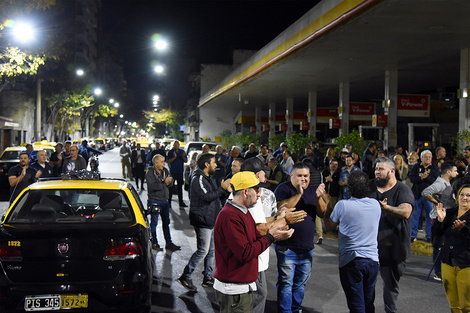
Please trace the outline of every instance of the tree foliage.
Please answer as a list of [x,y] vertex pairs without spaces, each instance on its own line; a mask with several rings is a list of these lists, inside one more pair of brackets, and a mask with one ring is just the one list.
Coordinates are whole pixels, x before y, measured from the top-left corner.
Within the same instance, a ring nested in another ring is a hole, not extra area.
[[313,136],[309,135],[305,135],[301,133],[295,133],[291,136],[285,139],[285,141],[288,146],[289,150],[293,153],[299,156],[303,155],[306,147],[311,146],[311,142],[316,140],[317,139]]
[[65,133],[69,134],[80,128],[81,123],[77,123],[76,117],[87,118],[91,112],[91,108],[88,113],[83,111],[92,105],[94,98],[88,91],[84,90],[80,92],[71,92],[67,90],[63,90],[62,92],[54,95],[46,99],[48,109],[50,110],[48,116],[48,122],[55,124],[54,128],[59,138],[63,138]]
[[162,109],[157,112],[153,111],[145,111],[145,118],[152,124],[165,124],[167,129],[171,131],[173,137],[182,141],[183,137],[180,131],[180,125],[184,124],[184,119],[182,115],[178,112],[174,111],[170,109]]
[[456,137],[452,137],[450,140],[452,147],[455,149],[456,155],[462,155],[465,147],[470,145],[470,127],[467,129],[465,129],[458,132]]
[[274,136],[269,136],[269,147],[274,150],[274,151],[278,149],[281,144],[282,143],[286,141],[286,134],[287,133],[284,132],[280,133],[274,134]]
[[338,145],[335,148],[335,154],[339,154],[340,150],[345,147],[346,144],[351,144],[352,146],[352,152],[357,154],[361,157],[368,144],[360,134],[359,130],[354,129],[353,131],[347,134],[344,134],[334,139],[334,143]]
[[38,70],[39,66],[44,65],[46,57],[45,54],[41,55],[31,55],[21,50],[17,47],[8,47],[3,50],[5,51],[0,51],[0,76],[15,77],[23,74],[30,75],[36,75]]

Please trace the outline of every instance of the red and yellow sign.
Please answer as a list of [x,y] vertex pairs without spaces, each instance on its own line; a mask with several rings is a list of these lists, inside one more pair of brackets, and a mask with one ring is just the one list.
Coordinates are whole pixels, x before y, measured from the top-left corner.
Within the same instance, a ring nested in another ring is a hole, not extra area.
[[397,100],[397,115],[401,117],[429,117],[430,113],[430,95],[421,95],[399,94]]

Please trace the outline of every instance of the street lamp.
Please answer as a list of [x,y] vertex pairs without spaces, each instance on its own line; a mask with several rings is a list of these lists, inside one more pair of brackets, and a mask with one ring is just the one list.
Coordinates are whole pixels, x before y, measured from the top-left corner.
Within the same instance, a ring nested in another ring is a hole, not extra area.
[[102,94],[102,89],[100,88],[95,88],[94,90],[94,94],[98,96]]
[[167,49],[168,45],[167,41],[163,40],[165,39],[160,39],[155,42],[155,48],[160,51],[165,51]]
[[83,76],[85,73],[83,69],[77,69],[76,71],[76,75],[79,76]]
[[154,71],[158,74],[162,74],[164,71],[164,67],[161,65],[157,65],[154,67]]
[[16,39],[24,43],[30,41],[34,38],[35,32],[32,26],[29,24],[22,22],[17,22],[19,23],[14,23],[12,31],[13,34]]

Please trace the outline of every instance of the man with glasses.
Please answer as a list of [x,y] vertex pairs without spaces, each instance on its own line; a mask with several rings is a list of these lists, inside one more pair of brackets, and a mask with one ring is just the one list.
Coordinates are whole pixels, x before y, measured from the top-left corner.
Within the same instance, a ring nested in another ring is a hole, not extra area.
[[383,282],[383,296],[385,312],[389,313],[398,312],[397,303],[399,291],[398,283],[405,270],[406,262],[411,253],[411,223],[410,218],[414,203],[414,196],[410,188],[402,182],[397,181],[395,174],[395,162],[389,158],[381,157],[376,159],[375,172],[375,178],[372,182],[371,187],[372,192],[368,197],[378,200],[381,206],[382,212],[379,224],[378,241],[380,272]]
[[214,287],[221,312],[252,312],[253,306],[253,290],[256,290],[256,281],[258,277],[258,256],[275,241],[288,239],[293,233],[292,229],[288,230],[288,226],[274,226],[269,228],[268,232],[264,237],[260,234],[252,217],[247,210],[255,205],[260,194],[259,181],[254,172],[238,172],[231,178],[231,186],[233,193],[233,200],[228,200],[223,209],[219,214],[214,227],[214,239],[216,268],[214,274]]
[[71,146],[70,151],[70,156],[66,157],[64,161],[63,162],[63,173],[67,173],[69,172],[82,170],[86,169],[86,162],[84,158],[80,155],[79,154],[79,150],[78,146],[74,144],[74,145]]

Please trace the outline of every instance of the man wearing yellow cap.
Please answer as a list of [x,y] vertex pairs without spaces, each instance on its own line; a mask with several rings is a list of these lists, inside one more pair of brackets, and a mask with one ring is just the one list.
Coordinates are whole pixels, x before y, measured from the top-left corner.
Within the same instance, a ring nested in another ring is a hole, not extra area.
[[261,235],[256,228],[256,224],[248,210],[255,205],[260,194],[260,182],[253,172],[238,172],[231,178],[231,186],[233,194],[233,200],[228,200],[217,218],[214,229],[214,237],[216,268],[214,274],[215,281],[213,286],[216,291],[216,296],[219,303],[221,312],[251,312],[253,296],[252,291],[256,290],[255,282],[258,277],[258,256],[275,241],[289,239],[292,235],[293,231],[286,226],[272,225],[265,236]]

